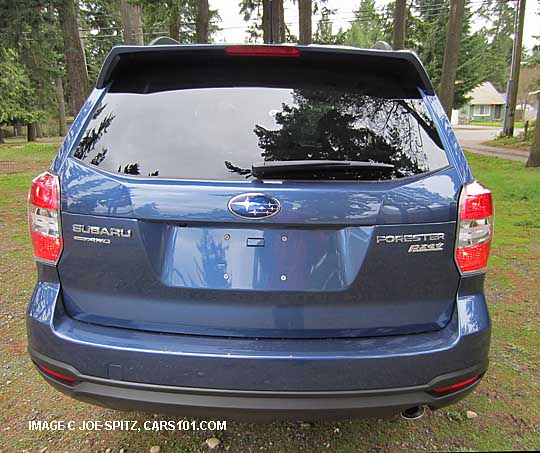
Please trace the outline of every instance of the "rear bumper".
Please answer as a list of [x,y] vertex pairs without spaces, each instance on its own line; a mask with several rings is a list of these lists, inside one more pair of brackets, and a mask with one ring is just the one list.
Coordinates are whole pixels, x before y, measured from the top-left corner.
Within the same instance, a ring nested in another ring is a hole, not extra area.
[[188,415],[219,415],[252,418],[259,416],[274,418],[321,418],[340,416],[375,416],[398,412],[416,405],[426,405],[436,408],[450,404],[466,395],[476,384],[446,396],[435,397],[429,392],[434,388],[449,385],[484,373],[487,367],[490,336],[490,322],[483,294],[476,294],[458,298],[457,307],[450,323],[443,330],[421,334],[355,339],[301,340],[266,340],[167,335],[94,325],[73,320],[64,311],[58,283],[38,282],[28,308],[27,321],[30,353],[34,361],[56,372],[76,378],[78,382],[70,385],[46,376],[47,381],[60,390],[80,400],[117,409],[180,413]]
[[361,417],[371,417],[391,415],[412,407],[425,405],[435,409],[451,404],[464,397],[472,391],[479,381],[457,392],[443,396],[432,396],[430,389],[440,386],[439,382],[455,382],[462,381],[468,376],[481,374],[485,369],[480,366],[439,377],[426,385],[416,387],[358,391],[294,392],[224,390],[153,385],[99,378],[82,375],[68,365],[48,359],[34,352],[34,360],[49,367],[66,372],[78,379],[78,383],[72,384],[63,383],[47,375],[37,368],[46,381],[58,390],[76,399],[89,403],[117,410],[180,414],[203,417],[224,417],[251,420],[285,419],[298,420],[306,420],[326,418]]

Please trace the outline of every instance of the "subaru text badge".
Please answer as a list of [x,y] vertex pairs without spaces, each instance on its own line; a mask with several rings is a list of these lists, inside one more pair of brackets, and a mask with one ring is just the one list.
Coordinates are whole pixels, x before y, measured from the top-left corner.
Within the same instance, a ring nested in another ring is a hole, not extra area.
[[266,194],[256,193],[244,193],[231,198],[228,204],[228,209],[236,216],[247,219],[258,219],[267,218],[275,215],[279,212],[281,207],[279,201],[275,198]]

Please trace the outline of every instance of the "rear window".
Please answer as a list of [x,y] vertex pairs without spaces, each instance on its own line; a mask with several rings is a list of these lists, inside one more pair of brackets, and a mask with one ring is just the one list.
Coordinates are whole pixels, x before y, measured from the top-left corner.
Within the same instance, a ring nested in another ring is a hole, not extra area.
[[282,179],[365,180],[385,180],[417,175],[447,166],[448,162],[437,132],[422,99],[385,99],[354,91],[313,87],[299,88],[241,86],[229,87],[182,89],[145,94],[111,92],[106,94],[93,116],[74,154],[76,158],[107,171],[147,177],[198,180],[254,180],[251,170],[254,163],[278,161],[355,161],[392,164],[392,168],[355,167],[326,170],[307,168],[269,176]]

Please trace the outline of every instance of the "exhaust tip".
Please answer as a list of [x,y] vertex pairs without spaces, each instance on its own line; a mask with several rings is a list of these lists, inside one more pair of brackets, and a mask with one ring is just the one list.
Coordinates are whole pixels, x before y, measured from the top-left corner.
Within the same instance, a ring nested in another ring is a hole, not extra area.
[[425,413],[425,407],[423,406],[417,406],[406,409],[402,413],[401,411],[401,416],[403,419],[410,420],[420,419]]

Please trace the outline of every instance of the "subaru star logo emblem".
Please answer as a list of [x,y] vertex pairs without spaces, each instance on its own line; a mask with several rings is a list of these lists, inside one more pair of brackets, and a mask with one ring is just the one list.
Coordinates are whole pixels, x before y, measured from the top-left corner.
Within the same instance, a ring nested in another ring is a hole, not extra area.
[[236,216],[248,219],[258,219],[267,218],[276,215],[280,210],[280,204],[278,200],[271,196],[259,193],[247,193],[233,197],[228,204],[228,209]]

